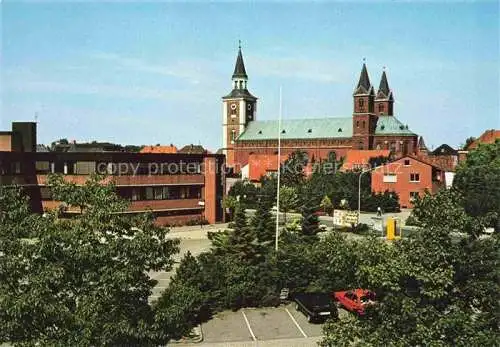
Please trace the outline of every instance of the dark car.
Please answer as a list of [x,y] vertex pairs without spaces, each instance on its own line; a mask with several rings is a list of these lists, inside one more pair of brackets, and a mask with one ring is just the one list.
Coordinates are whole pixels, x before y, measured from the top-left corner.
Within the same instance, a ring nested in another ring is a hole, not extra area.
[[301,312],[305,314],[309,322],[321,322],[329,318],[338,318],[338,312],[335,304],[331,297],[328,293],[299,293],[294,295],[294,300],[296,304],[296,309]]

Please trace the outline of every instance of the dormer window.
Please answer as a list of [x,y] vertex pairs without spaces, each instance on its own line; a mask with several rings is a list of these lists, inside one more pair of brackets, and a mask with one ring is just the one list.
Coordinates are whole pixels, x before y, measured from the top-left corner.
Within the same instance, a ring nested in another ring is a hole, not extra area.
[[383,125],[381,125],[381,130],[384,130],[385,128],[385,126]]
[[342,128],[338,128],[338,132],[342,132]]
[[287,133],[286,132],[284,129],[280,132],[283,134]]
[[308,133],[312,133],[312,129],[308,129],[307,133],[308,131]]
[[258,132],[259,135],[263,133],[262,132],[260,129]]

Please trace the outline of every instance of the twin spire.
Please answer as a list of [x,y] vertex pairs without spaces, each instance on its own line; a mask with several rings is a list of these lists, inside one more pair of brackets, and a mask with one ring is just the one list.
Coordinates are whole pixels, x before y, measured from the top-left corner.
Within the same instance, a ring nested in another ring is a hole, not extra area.
[[[374,91],[374,89],[370,82],[366,65],[364,61],[362,68],[359,81],[355,90],[354,95],[363,94],[372,94]],[[392,92],[389,87],[386,73],[384,68],[381,79],[377,94],[377,99],[387,99],[392,98]]]

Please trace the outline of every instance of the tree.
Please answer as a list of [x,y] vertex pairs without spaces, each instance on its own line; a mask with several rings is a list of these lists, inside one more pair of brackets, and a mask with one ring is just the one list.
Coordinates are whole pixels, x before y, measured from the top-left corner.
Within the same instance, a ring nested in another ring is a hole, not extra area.
[[[50,179],[56,199],[67,203],[70,208],[76,204],[83,212],[70,219],[58,219],[53,211],[42,216],[29,214],[19,191],[0,190],[0,200],[2,207],[2,219],[5,223],[0,224],[0,340],[21,345],[52,345],[59,346],[82,345],[149,345],[167,342],[169,336],[155,329],[154,312],[148,304],[148,298],[156,282],[147,276],[148,271],[170,270],[173,264],[172,255],[178,251],[178,242],[166,239],[167,230],[154,225],[153,217],[148,214],[133,216],[121,213],[126,205],[111,190],[110,186],[94,177],[75,194],[74,187],[58,179]],[[27,230],[18,235],[12,231],[15,224],[21,225]]]
[[288,159],[280,166],[281,180],[283,185],[291,187],[298,187],[305,181],[305,176],[304,169],[308,162],[307,153],[303,151],[297,150],[289,155]]
[[497,235],[486,239],[479,239],[469,236],[469,229],[474,226],[474,217],[465,214],[460,194],[452,190],[441,192],[434,196],[427,195],[416,205],[415,212],[422,227],[412,238],[397,241],[390,245],[378,241],[360,242],[354,252],[357,259],[354,264],[360,285],[375,290],[378,294],[379,305],[368,310],[366,320],[342,320],[326,325],[321,346],[349,346],[354,343],[370,346],[388,345],[397,346],[419,345],[450,346],[475,346],[480,345],[493,346],[499,337],[498,318],[499,304],[494,298],[500,289],[497,267],[500,251]]
[[240,180],[235,183],[230,189],[228,194],[238,200],[239,198],[239,202],[244,205],[245,208],[252,208],[252,209],[257,207],[258,195],[259,191],[254,184],[247,180]]
[[223,204],[223,208],[227,209],[229,211],[230,219],[231,220],[234,216],[234,212],[238,204],[238,202],[236,198],[232,196],[226,196],[223,201],[222,206]]
[[493,144],[483,144],[468,154],[467,159],[458,166],[453,185],[464,197],[463,203],[467,214],[477,217],[483,217],[488,226],[496,227],[498,232],[500,228],[499,216],[500,214],[500,139]]
[[301,227],[301,232],[302,236],[311,237],[315,236],[319,231],[319,218],[317,214],[318,208],[319,210],[319,205],[315,203],[316,197],[310,197],[301,207],[302,220]]
[[325,195],[322,200],[320,206],[326,214],[330,214],[333,210],[333,205],[330,199],[327,195]]
[[279,203],[280,212],[284,212],[284,222],[286,225],[286,213],[295,208],[297,204],[298,200],[296,189],[292,187],[284,186],[280,188],[280,194],[279,192],[280,204]]
[[267,205],[265,200],[260,200],[255,214],[251,220],[251,227],[255,230],[258,242],[265,246],[271,245],[274,240],[275,236],[275,219]]
[[234,254],[240,259],[249,263],[255,263],[261,257],[260,248],[255,230],[248,225],[244,209],[239,205],[238,205],[235,212],[234,225],[233,230],[229,234],[228,245],[229,243],[229,251]]

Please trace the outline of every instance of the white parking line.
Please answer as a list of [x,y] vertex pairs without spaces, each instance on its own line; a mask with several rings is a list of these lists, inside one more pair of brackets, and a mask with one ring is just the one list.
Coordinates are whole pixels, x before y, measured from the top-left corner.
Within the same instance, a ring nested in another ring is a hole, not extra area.
[[247,326],[251,334],[253,341],[256,341],[257,340],[252,330],[246,315],[245,314],[243,310],[243,308],[241,311],[245,320]]
[[286,312],[287,312],[291,319],[297,327],[303,336],[306,338],[308,337],[298,323],[290,312],[287,308],[284,308]]

